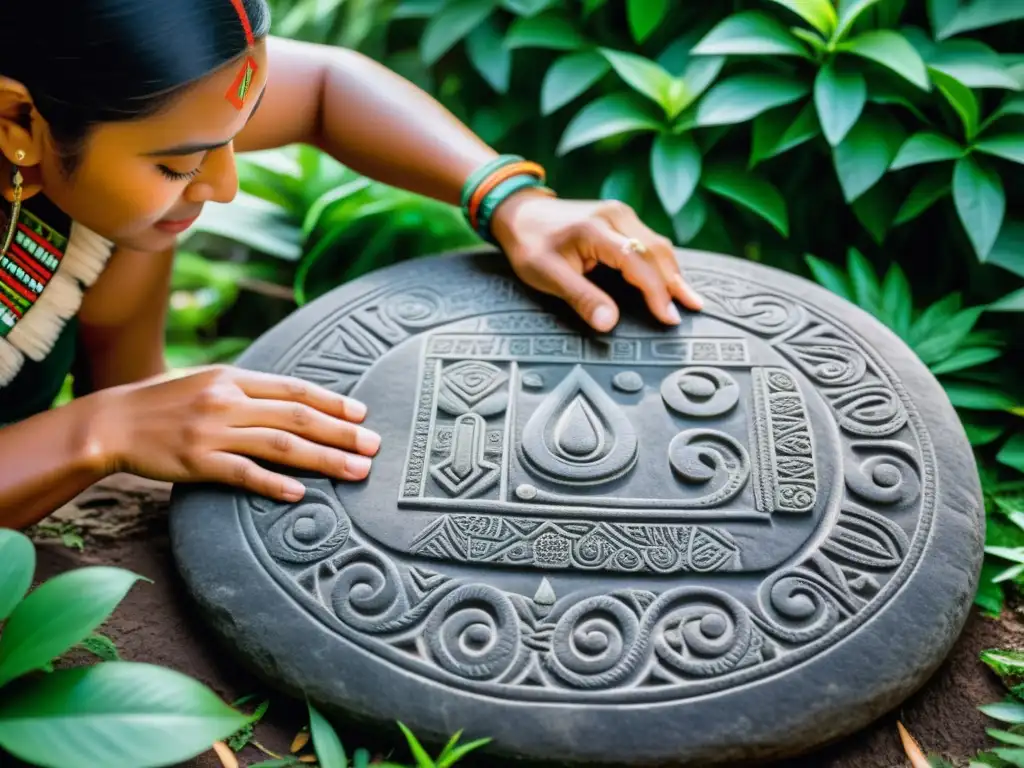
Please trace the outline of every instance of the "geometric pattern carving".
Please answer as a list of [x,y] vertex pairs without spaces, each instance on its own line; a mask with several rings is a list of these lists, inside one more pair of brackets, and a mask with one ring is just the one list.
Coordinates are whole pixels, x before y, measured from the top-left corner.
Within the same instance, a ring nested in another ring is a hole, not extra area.
[[808,513],[813,509],[817,499],[817,485],[812,436],[804,399],[796,380],[790,373],[780,369],[755,369],[754,374],[754,389],[755,411],[753,424],[759,449],[758,482],[754,485],[759,507],[770,511]]

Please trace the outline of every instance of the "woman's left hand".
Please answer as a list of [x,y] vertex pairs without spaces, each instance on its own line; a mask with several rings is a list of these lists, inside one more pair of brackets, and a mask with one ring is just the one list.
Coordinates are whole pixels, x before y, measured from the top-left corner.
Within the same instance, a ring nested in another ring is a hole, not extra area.
[[564,300],[598,332],[609,332],[619,320],[619,309],[611,298],[585,276],[600,263],[620,271],[625,279],[641,291],[650,310],[662,322],[673,326],[682,322],[674,300],[691,310],[702,309],[702,298],[684,281],[671,241],[645,226],[629,206],[617,201],[580,201],[555,199],[541,192],[525,191],[512,196],[499,207],[491,221],[491,230],[507,256],[516,275],[531,287]]

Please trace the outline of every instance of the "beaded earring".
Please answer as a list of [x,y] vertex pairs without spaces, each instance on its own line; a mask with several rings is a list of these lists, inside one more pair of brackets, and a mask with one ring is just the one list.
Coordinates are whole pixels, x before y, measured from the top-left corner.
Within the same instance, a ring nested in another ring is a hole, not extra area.
[[[15,165],[13,171],[12,179],[13,189],[13,200],[10,218],[0,251],[0,256],[6,255],[10,247],[17,228],[20,215],[23,178],[19,167]],[[18,150],[15,154],[16,162],[22,162],[26,155],[24,150]]]

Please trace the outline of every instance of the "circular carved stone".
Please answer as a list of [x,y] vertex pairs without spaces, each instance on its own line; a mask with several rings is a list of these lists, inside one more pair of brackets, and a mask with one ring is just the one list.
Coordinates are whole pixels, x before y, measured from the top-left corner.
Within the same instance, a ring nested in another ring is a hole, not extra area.
[[654,322],[634,291],[612,273],[601,279],[623,308],[621,325],[609,336],[590,334],[564,306],[526,290],[492,251],[402,263],[337,289],[266,334],[242,359],[242,366],[301,377],[364,401],[383,443],[368,481],[350,484],[303,474],[308,496],[292,507],[223,488],[177,488],[171,518],[175,556],[188,587],[214,628],[252,666],[285,691],[305,694],[333,714],[408,724],[421,737],[441,741],[460,728],[470,737],[492,736],[495,754],[582,763],[720,765],[801,752],[860,728],[914,691],[943,659],[965,621],[982,562],[983,522],[980,490],[971,450],[942,388],[902,342],[868,315],[819,287],[764,266],[706,253],[680,252],[688,277],[707,305],[672,329]]

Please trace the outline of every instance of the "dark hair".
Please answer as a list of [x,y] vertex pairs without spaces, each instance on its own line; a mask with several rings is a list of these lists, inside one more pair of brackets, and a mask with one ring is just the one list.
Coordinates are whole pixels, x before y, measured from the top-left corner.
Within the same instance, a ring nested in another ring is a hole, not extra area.
[[[97,124],[137,119],[154,115],[189,86],[243,54],[247,47],[247,37],[234,0],[0,0],[0,74],[20,82],[27,88],[38,111],[49,124],[68,173],[72,172],[89,130]],[[270,15],[266,0],[238,0],[247,15],[254,38],[259,39],[269,33]]]

